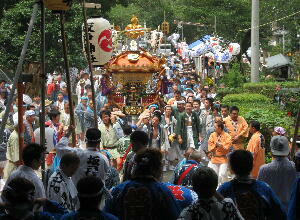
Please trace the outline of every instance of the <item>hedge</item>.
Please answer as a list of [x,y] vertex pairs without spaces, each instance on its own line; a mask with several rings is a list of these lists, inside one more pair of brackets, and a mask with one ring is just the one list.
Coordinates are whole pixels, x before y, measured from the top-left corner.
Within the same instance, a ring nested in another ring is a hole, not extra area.
[[238,94],[243,92],[244,90],[245,89],[238,87],[240,88],[221,88],[217,89],[217,95],[216,99],[221,100],[227,95],[232,94]]
[[276,86],[279,85],[281,89],[282,88],[300,88],[300,82],[296,81],[290,81],[292,82],[287,81],[289,82],[269,82],[251,83],[247,83],[243,84],[243,87],[244,91],[251,92],[253,92],[265,95],[271,98],[274,98],[275,94],[279,91],[276,90]]
[[243,84],[243,88],[247,90],[252,90],[254,89],[256,91],[262,89],[275,89],[276,86],[279,85],[282,87],[280,88],[299,88],[300,86],[300,81],[289,81],[279,82],[269,81],[271,82],[267,82],[251,83],[245,83]]
[[242,93],[240,94],[233,94],[227,95],[223,98],[223,102],[227,102],[244,103],[258,103],[269,104],[271,103],[271,99],[263,95],[254,93]]
[[[224,88],[216,90],[218,95],[216,99],[222,100],[226,96],[231,94],[250,93],[262,94],[270,98],[270,100],[274,100],[274,96],[280,95],[281,104],[283,104],[287,112],[294,116],[296,115],[300,105],[300,91],[293,91],[292,87],[293,88],[298,89],[300,88],[300,81],[275,82],[271,82],[249,83],[244,83],[242,87],[238,88]],[[277,85],[280,85],[281,90],[279,91],[275,90]]]

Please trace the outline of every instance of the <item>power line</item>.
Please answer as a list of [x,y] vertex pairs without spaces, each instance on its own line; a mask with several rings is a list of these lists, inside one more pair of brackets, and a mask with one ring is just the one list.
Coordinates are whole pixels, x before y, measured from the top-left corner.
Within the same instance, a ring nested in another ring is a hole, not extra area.
[[[293,16],[299,13],[300,13],[300,11],[298,11],[294,13],[278,19],[273,21],[267,22],[269,23],[262,24],[254,28],[258,28],[261,27],[266,26],[273,23],[274,22],[280,21]],[[246,28],[248,29],[244,29],[238,30],[238,32],[242,32],[247,31],[252,29],[250,28]]]

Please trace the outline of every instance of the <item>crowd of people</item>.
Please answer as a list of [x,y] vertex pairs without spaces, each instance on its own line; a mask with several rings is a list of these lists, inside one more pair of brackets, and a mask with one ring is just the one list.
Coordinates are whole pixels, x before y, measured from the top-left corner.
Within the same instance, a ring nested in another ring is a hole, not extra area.
[[[166,73],[168,87],[162,101],[151,105],[140,115],[136,119],[123,113],[116,105],[111,104],[103,91],[101,77],[95,77],[96,109],[99,127],[95,128],[95,122],[92,98],[92,89],[88,74],[82,71],[74,78],[78,81],[74,86],[74,102],[69,104],[66,84],[61,74],[53,74],[48,75],[47,90],[45,133],[46,145],[40,143],[40,120],[41,102],[39,97],[30,97],[24,94],[24,148],[20,155],[18,131],[19,125],[16,100],[8,107],[7,99],[11,86],[3,80],[0,85],[0,118],[3,117],[5,109],[9,107],[9,115],[0,146],[0,172],[2,188],[0,211],[0,219],[60,219],[64,220],[79,219],[132,220],[136,219],[154,220],[255,219],[300,219],[300,152],[296,152],[295,163],[290,158],[290,144],[282,127],[275,127],[270,143],[265,140],[258,121],[247,121],[240,115],[238,106],[227,106],[217,100],[216,87],[201,84],[194,68],[190,65],[185,65],[171,57]],[[70,105],[74,106],[75,128],[70,123]],[[265,164],[266,151],[271,152],[273,158],[271,163]],[[71,135],[74,129],[76,134],[75,141]],[[45,163],[45,170],[40,169]]]

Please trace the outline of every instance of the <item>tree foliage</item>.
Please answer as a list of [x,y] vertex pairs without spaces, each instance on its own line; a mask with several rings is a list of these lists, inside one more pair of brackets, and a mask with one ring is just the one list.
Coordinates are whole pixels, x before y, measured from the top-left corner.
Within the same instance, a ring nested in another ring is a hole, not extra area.
[[[13,7],[4,12],[3,18],[0,25],[0,63],[7,69],[13,70],[17,63],[24,41],[28,26],[29,21],[31,17],[34,2],[30,0],[25,0],[19,2]],[[82,52],[81,34],[82,16],[80,4],[74,3],[71,10],[66,13],[66,22],[65,27],[66,29],[70,63],[71,66],[76,66],[81,67],[85,65],[85,59]],[[61,38],[59,16],[46,9],[46,28],[45,32],[46,38],[46,57],[47,69],[49,71],[62,69],[63,63]],[[40,61],[40,41],[41,37],[40,32],[40,11],[35,21],[35,23],[27,52],[25,62],[34,61]]]
[[[170,24],[171,33],[176,32],[181,34],[181,30],[172,22],[175,20],[202,23],[205,27],[200,27],[185,25],[183,27],[183,34],[189,44],[207,34],[217,34],[225,40],[233,42],[241,42],[243,51],[250,46],[250,31],[246,31],[251,27],[251,1],[247,0],[213,0],[207,1],[189,0],[92,0],[88,2],[101,3],[102,6],[101,11],[92,9],[88,10],[89,15],[100,15],[110,20],[111,22],[124,28],[130,21],[131,14],[138,14],[141,25],[145,21],[152,30],[157,28],[163,21],[165,13],[166,19]],[[0,0],[0,65],[6,69],[14,70],[16,64],[21,50],[31,14],[34,0]],[[268,43],[273,36],[271,25],[272,21],[274,21],[296,12],[300,11],[300,0],[270,0],[266,1],[260,1],[260,23],[263,24],[269,23],[260,28],[260,33],[261,47],[266,50],[272,51]],[[67,20],[66,27],[68,38],[70,65],[80,67],[86,64],[82,52],[81,28],[82,24],[82,13],[79,0],[74,0],[72,8],[66,15]],[[49,71],[56,69],[63,65],[60,38],[60,33],[59,18],[46,9],[46,32],[47,62]],[[286,51],[296,51],[299,47],[299,39],[297,35],[300,31],[300,13],[278,21],[277,26],[289,31],[286,37]],[[35,61],[39,60],[40,48],[40,35],[39,31],[40,23],[40,13],[36,22],[26,58],[27,61]],[[216,19],[216,31],[215,28],[215,17]]]
[[[12,74],[18,61],[24,41],[28,26],[29,21],[31,17],[33,5],[35,1],[29,0],[4,0],[0,3],[3,7],[0,13],[1,20],[0,25],[0,67],[9,70],[11,70]],[[82,25],[83,23],[82,8],[79,1],[74,1],[74,2],[70,10],[66,12],[66,20],[65,27],[67,35],[68,50],[68,54],[70,66],[75,66],[78,68],[82,68],[86,66],[86,60],[82,52]],[[63,60],[59,16],[52,13],[50,10],[46,9],[46,55],[47,71],[62,70],[64,65]],[[37,16],[27,52],[25,62],[36,61],[40,61],[40,41],[41,37],[40,32],[40,10]],[[88,11],[90,15],[97,15],[106,14],[113,5],[122,2],[118,0],[95,0],[89,2],[102,3],[102,7],[101,11],[97,10],[90,10]],[[122,1],[124,5],[127,1]]]

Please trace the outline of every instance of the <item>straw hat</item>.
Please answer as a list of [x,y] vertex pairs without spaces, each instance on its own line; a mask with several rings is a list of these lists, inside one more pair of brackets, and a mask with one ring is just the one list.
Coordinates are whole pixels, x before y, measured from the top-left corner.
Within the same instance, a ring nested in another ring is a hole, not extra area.
[[45,101],[45,107],[49,106],[54,102],[47,99]]

